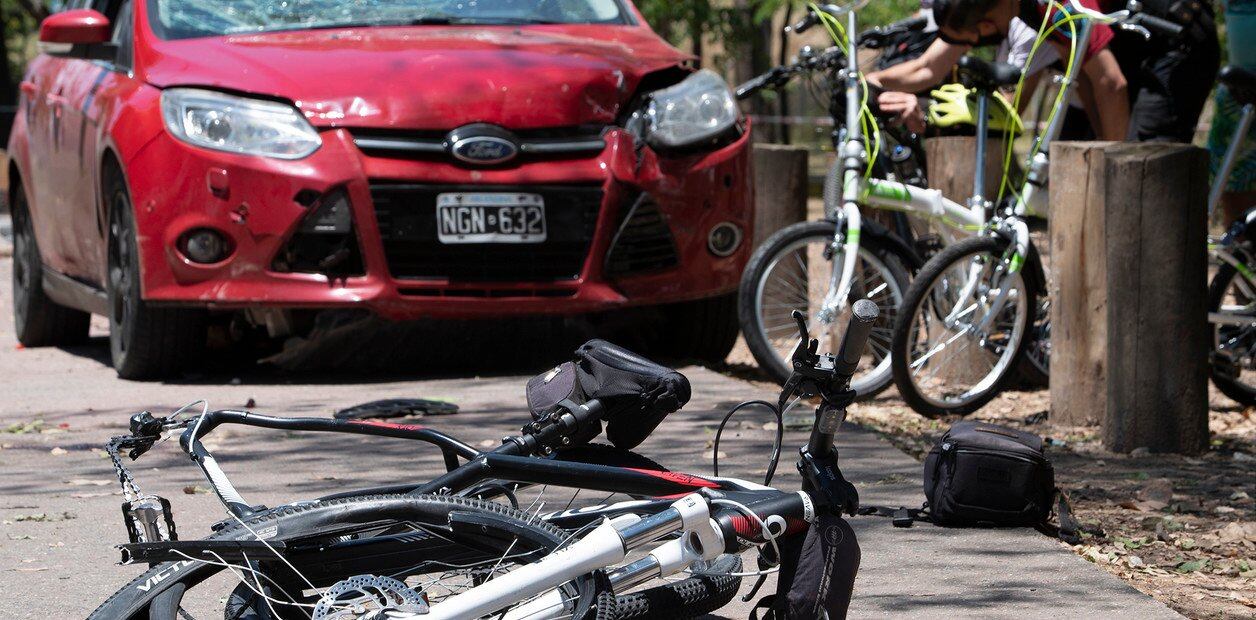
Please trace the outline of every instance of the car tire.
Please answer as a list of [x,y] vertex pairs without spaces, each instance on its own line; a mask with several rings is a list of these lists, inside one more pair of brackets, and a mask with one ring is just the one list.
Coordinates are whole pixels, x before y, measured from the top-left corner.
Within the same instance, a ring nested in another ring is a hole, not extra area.
[[59,346],[80,344],[87,341],[90,321],[90,313],[60,305],[50,299],[42,288],[43,262],[35,236],[28,205],[23,188],[17,185],[12,191],[11,219],[14,244],[12,278],[15,329],[17,340],[25,347]]
[[667,306],[663,309],[664,323],[662,334],[666,339],[662,344],[666,355],[679,359],[692,360],[715,365],[722,364],[734,347],[740,330],[737,308],[737,297],[735,293]]
[[152,306],[142,299],[139,269],[140,260],[133,210],[126,185],[120,175],[112,174],[107,178],[106,195],[109,207],[108,271],[107,290],[110,313],[110,350],[113,364],[120,378],[134,380],[153,380],[167,378],[184,370],[201,357],[206,341],[206,311],[197,309]]

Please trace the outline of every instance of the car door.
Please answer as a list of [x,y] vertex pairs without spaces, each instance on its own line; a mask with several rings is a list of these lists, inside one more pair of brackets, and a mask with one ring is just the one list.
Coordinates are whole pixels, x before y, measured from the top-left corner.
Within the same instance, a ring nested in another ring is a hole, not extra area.
[[104,124],[134,81],[131,75],[131,34],[134,30],[130,0],[92,0],[90,7],[107,16],[113,27],[112,45],[116,48],[111,58],[94,60],[76,59],[68,61],[58,76],[63,108],[61,120],[62,132],[55,154],[57,174],[66,179],[74,179],[64,189],[66,224],[74,233],[73,247],[69,250],[73,272],[68,274],[103,288],[105,280],[106,223],[103,192],[100,183],[100,161]]
[[[70,269],[70,256],[74,252],[68,248],[74,245],[73,232],[62,224],[65,220],[63,190],[65,186],[57,170],[57,155],[62,135],[63,105],[61,73],[69,61],[64,58],[42,53],[31,62],[19,88],[24,100],[29,154],[29,167],[25,172],[33,225],[44,262],[57,271],[65,272]],[[86,0],[66,4],[65,9],[81,8]]]

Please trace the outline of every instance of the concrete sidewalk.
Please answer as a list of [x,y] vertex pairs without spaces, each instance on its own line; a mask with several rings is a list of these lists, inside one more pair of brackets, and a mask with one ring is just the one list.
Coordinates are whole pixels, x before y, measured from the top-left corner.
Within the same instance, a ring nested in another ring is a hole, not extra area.
[[[129,414],[146,408],[159,413],[203,397],[215,408],[244,407],[252,399],[258,411],[283,415],[329,415],[332,410],[368,400],[402,397],[446,398],[461,404],[461,414],[423,421],[477,445],[516,432],[525,419],[523,391],[526,378],[541,368],[517,368],[514,374],[499,377],[352,381],[338,376],[289,379],[262,374],[210,377],[182,385],[120,382],[105,362],[108,344],[99,337],[83,348],[18,350],[12,336],[8,260],[0,258],[0,430],[0,482],[0,616],[7,618],[81,618],[142,569],[116,566],[115,544],[125,540],[113,471],[99,450],[110,436],[124,433]],[[949,530],[921,524],[908,530],[894,529],[887,518],[861,517],[853,520],[864,554],[851,617],[975,617],[1060,618],[1105,617],[1169,618],[1177,614],[1070,552],[1066,547],[1031,530]],[[271,505],[369,485],[427,478],[442,470],[439,455],[426,445],[354,437],[269,432],[224,427],[207,441],[247,500]],[[697,473],[710,472],[709,441],[723,412],[742,400],[776,397],[769,390],[700,368],[686,368],[696,394],[688,408],[668,419],[639,451],[675,469]],[[839,438],[843,470],[859,486],[864,503],[915,506],[921,504],[920,464],[871,433],[848,427]],[[170,498],[183,539],[201,538],[224,513],[193,466],[171,442],[141,458],[133,470],[144,489]],[[753,479],[762,477],[772,440],[761,415],[748,412],[725,432],[721,474]],[[805,433],[787,433],[785,454],[774,486],[796,489],[799,483],[790,455],[806,441]],[[723,618],[746,618],[750,605],[739,604],[721,611]]]

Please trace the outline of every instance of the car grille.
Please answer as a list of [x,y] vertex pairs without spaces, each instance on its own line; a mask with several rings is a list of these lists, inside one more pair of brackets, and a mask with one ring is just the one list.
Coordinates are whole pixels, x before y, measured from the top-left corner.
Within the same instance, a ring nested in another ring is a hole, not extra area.
[[[446,279],[452,282],[536,282],[573,280],[579,277],[589,251],[601,206],[603,192],[600,185],[550,186],[464,186],[401,184],[372,184],[371,191],[385,254],[391,275],[397,279]],[[456,192],[499,192],[540,194],[544,200],[547,237],[546,242],[534,244],[479,243],[475,244],[443,244],[437,238],[436,203],[438,194]]]
[[663,270],[677,265],[679,260],[675,242],[670,229],[656,202],[646,194],[642,194],[625,215],[619,226],[606,260],[606,271],[608,275],[616,276]]
[[[454,161],[446,144],[448,133],[443,131],[355,128],[350,130],[356,145],[365,154],[376,157]],[[609,128],[600,126],[577,126],[543,129],[523,130],[512,132],[518,140],[519,156],[525,159],[564,158],[600,153],[606,147],[605,134]]]

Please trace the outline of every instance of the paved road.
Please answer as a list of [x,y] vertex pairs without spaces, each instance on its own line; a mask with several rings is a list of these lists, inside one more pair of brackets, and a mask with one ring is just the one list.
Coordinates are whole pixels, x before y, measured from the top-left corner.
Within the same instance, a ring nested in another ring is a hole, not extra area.
[[[514,432],[524,420],[521,408],[524,380],[553,361],[498,359],[496,377],[350,379],[337,376],[283,376],[259,371],[213,375],[171,384],[119,382],[105,361],[108,349],[102,337],[79,349],[19,350],[12,336],[8,259],[0,259],[0,429],[39,423],[40,432],[0,434],[0,608],[2,616],[17,618],[79,618],[140,570],[114,565],[118,556],[112,545],[123,539],[110,465],[98,450],[109,436],[123,432],[129,413],[143,409],[162,411],[204,397],[215,407],[243,407],[252,399],[259,411],[291,415],[326,415],[336,408],[376,398],[409,397],[449,398],[463,406],[461,414],[425,422],[478,444]],[[859,518],[854,523],[863,548],[863,561],[852,617],[885,617],[906,613],[928,618],[964,616],[1052,618],[1104,616],[1167,618],[1176,614],[1032,531],[949,530],[928,526],[896,531],[885,519]],[[427,477],[441,468],[433,450],[390,441],[230,429],[215,434],[210,442],[247,499],[269,505],[366,485]],[[769,390],[700,368],[686,368],[696,391],[691,405],[668,420],[640,450],[675,469],[709,472],[706,443],[724,409],[745,399],[771,397]],[[869,503],[919,505],[919,464],[869,432],[848,428],[839,440],[845,470]],[[201,537],[224,514],[209,494],[183,492],[204,482],[173,445],[166,444],[141,460],[135,470],[146,489],[171,498],[183,538]],[[730,474],[753,479],[764,469],[770,438],[761,421],[748,419],[722,446]],[[431,356],[439,360],[454,354],[446,339],[432,338]],[[798,485],[785,463],[778,486]],[[746,618],[745,605],[725,610],[725,618]],[[805,436],[790,432],[787,445],[802,445]],[[18,520],[44,514],[44,520]]]

